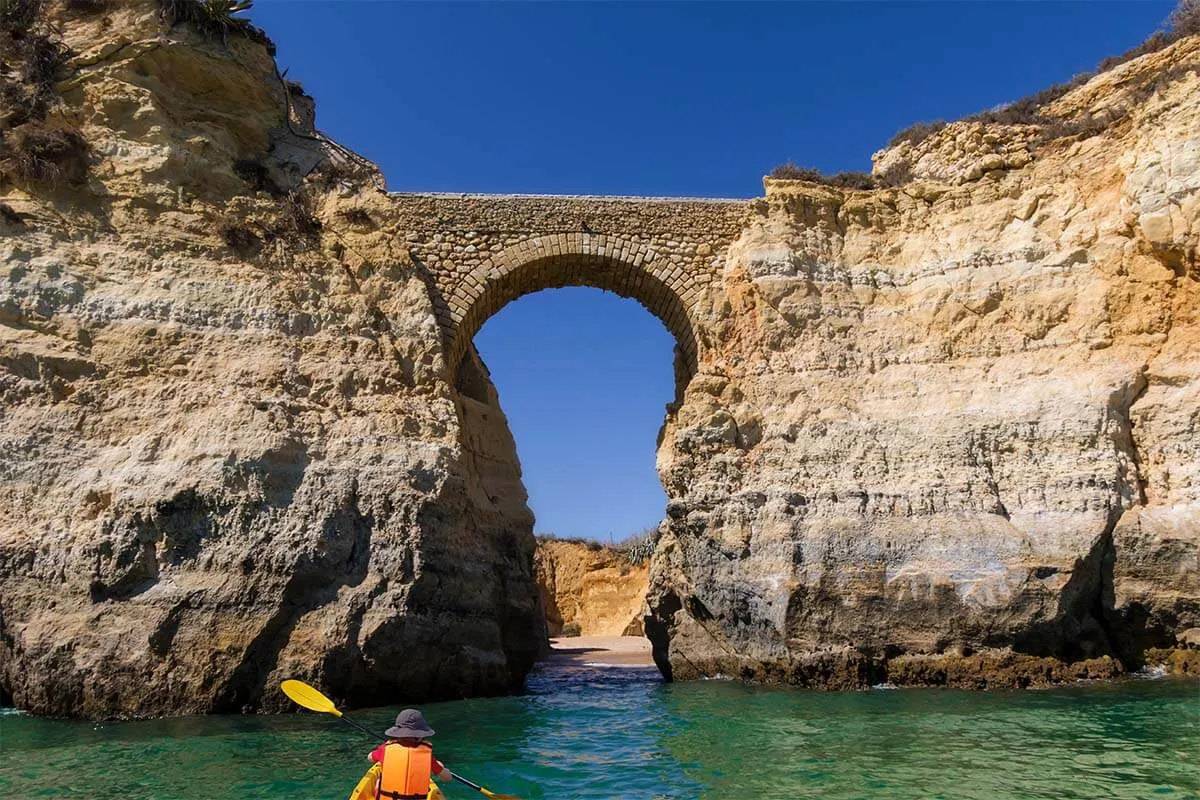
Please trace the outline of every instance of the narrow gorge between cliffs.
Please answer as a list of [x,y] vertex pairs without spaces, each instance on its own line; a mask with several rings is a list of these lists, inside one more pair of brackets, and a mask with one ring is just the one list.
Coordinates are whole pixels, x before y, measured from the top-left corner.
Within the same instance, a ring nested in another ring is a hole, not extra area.
[[[1040,104],[1034,122],[978,116],[900,136],[874,155],[872,176],[849,183],[797,175],[764,179],[761,197],[736,199],[388,192],[377,168],[316,129],[315,101],[281,74],[269,39],[252,27],[214,31],[151,0],[44,0],[2,19],[17,67],[0,74],[6,98],[25,98],[0,156],[0,703],[39,715],[101,719],[288,710],[282,679],[307,680],[348,708],[480,698],[520,692],[545,647],[548,599],[519,461],[497,391],[472,343],[483,324],[511,301],[549,288],[592,287],[637,300],[675,337],[674,391],[657,442],[656,468],[668,501],[645,568],[645,599],[621,632],[642,628],[661,674],[674,683],[719,677],[804,688],[863,689],[880,684],[980,689],[1041,687],[1156,670],[1195,677],[1200,667],[1200,35],[1178,35],[1065,88]],[[50,77],[36,68],[46,52],[58,59]]]

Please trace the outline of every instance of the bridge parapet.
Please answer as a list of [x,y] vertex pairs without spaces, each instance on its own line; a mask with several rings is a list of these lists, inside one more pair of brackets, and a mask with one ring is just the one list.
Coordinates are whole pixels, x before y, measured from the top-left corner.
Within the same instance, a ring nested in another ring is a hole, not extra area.
[[476,332],[490,316],[517,297],[544,289],[588,285],[636,299],[662,320],[676,336],[689,371],[694,370],[698,354],[690,311],[704,288],[721,274],[728,246],[741,232],[752,201],[662,198],[502,195],[396,194],[392,196],[410,255],[431,277],[435,311],[448,349],[449,365],[454,370]]

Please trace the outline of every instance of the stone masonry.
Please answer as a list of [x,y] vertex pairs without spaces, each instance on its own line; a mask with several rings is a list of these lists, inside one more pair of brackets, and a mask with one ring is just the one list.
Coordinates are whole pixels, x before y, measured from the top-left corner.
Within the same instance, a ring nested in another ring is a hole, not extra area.
[[448,194],[392,194],[399,224],[407,233],[407,247],[412,258],[432,276],[431,292],[452,369],[457,367],[476,332],[491,315],[516,298],[542,289],[589,285],[635,299],[662,320],[676,338],[687,375],[695,373],[698,349],[691,310],[705,288],[720,276],[729,244],[741,233],[751,202],[736,200]]

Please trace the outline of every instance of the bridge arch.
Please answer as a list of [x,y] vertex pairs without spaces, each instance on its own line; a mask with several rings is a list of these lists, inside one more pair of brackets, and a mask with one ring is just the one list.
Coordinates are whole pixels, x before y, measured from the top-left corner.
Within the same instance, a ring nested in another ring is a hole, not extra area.
[[451,322],[449,360],[452,369],[457,369],[476,333],[490,317],[514,299],[542,290],[580,286],[603,289],[637,301],[660,319],[676,339],[683,382],[695,374],[698,361],[698,342],[690,308],[702,288],[688,270],[669,255],[651,245],[608,234],[570,233],[533,236],[493,255],[460,281],[447,300]]

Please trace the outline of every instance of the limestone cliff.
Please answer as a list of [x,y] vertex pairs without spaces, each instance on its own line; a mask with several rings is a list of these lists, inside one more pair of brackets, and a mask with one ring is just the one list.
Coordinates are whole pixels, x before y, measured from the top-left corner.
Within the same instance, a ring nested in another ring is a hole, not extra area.
[[862,192],[794,182],[768,183],[765,199],[742,203],[529,200],[541,236],[505,223],[524,201],[388,197],[372,167],[315,132],[312,101],[278,75],[265,36],[181,0],[14,0],[0,16],[5,58],[0,80],[0,700],[42,713],[108,716],[282,708],[278,679],[305,678],[352,705],[501,692],[520,683],[544,640],[529,513],[513,444],[485,368],[465,343],[487,316],[524,291],[587,282],[640,297],[679,338],[679,395],[666,420],[657,457],[670,505],[650,568],[646,629],[663,672],[681,678],[722,673],[829,687],[876,682],[1014,684],[1117,673],[1155,657],[1186,668],[1200,625],[1200,39],[1193,37],[1109,71],[1058,99],[1037,125],[961,122],[879,154],[875,168],[896,187]]
[[639,636],[643,634],[642,619],[648,582],[648,564],[633,565],[625,553],[612,548],[583,542],[539,538],[535,555],[535,568],[549,636],[558,636],[566,630],[582,636]]
[[[279,77],[264,38],[250,29],[215,29],[172,17],[169,3],[33,3],[32,29],[10,31],[15,48],[39,33],[62,58],[51,89],[57,101],[7,131],[0,248],[0,701],[47,714],[106,716],[281,709],[280,678],[306,678],[350,705],[505,692],[520,683],[537,654],[543,630],[532,571],[532,525],[510,435],[483,367],[468,357],[469,396],[449,384],[429,293],[396,234],[372,222],[373,209],[388,202],[373,186],[373,169],[313,131],[312,102]],[[47,131],[77,131],[88,148],[85,174],[56,169],[57,151],[24,146]],[[35,70],[28,64],[5,72],[7,98],[22,95]]]
[[[1051,136],[1039,126],[963,122],[876,156],[876,172],[911,176],[899,187],[865,192],[769,179],[753,220],[731,248],[723,281],[703,299],[702,362],[659,449],[659,468],[671,498],[667,529],[652,563],[648,630],[662,669],[680,679],[718,673],[824,686],[856,686],[877,681],[1007,685],[1119,673],[1200,623],[1200,37],[1192,37],[1106,72],[1057,100],[1048,110],[1069,135]],[[1089,119],[1073,136],[1069,122]]]

